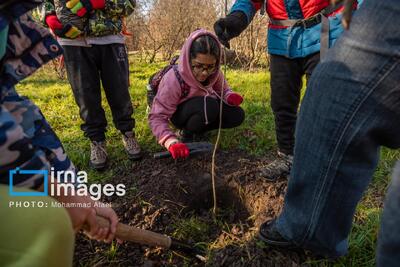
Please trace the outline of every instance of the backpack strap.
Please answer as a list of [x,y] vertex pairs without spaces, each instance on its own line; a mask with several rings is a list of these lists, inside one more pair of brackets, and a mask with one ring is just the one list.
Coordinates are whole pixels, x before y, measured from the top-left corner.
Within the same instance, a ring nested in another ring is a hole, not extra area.
[[177,55],[173,57],[170,61],[169,65],[177,65],[177,60],[178,62],[179,56]]
[[190,87],[183,79],[178,70],[178,65],[174,64],[172,68],[173,68],[175,75],[180,85],[182,92],[182,96],[185,97],[189,94],[190,88]]

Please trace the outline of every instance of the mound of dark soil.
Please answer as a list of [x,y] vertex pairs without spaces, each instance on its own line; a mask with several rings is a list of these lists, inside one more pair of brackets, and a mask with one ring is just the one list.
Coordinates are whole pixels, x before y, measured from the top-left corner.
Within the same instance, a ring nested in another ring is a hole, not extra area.
[[[125,197],[115,197],[103,200],[111,203],[120,217],[121,222],[134,226],[174,236],[184,235],[188,242],[212,244],[207,248],[208,253],[206,265],[213,266],[296,266],[305,260],[305,255],[301,253],[273,250],[257,240],[257,228],[264,220],[272,218],[281,210],[286,183],[284,179],[276,183],[270,183],[257,176],[257,169],[268,160],[253,157],[239,151],[220,152],[217,156],[216,169],[216,181],[218,212],[216,219],[211,213],[213,202],[211,180],[211,156],[203,156],[177,162],[171,159],[155,160],[149,155],[140,162],[133,163],[130,173],[116,174],[114,180],[106,182],[115,184],[122,183],[126,185],[127,193]],[[126,242],[113,250],[107,245],[92,241],[81,235],[77,239],[75,255],[75,265],[106,266],[190,266],[205,264],[189,258],[159,249],[147,247]],[[192,233],[177,233],[177,222],[192,217],[208,227],[205,231],[200,231],[197,236]]]

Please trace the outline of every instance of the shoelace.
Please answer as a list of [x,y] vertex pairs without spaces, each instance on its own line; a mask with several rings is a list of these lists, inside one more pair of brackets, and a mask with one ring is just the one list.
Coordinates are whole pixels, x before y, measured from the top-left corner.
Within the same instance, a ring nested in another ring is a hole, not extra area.
[[136,140],[136,139],[132,137],[128,137],[124,136],[125,141],[126,145],[129,150],[137,150],[139,149],[139,145]]
[[93,153],[91,155],[96,161],[99,157],[100,159],[103,155],[107,156],[107,153],[104,147],[99,143],[92,142],[94,143],[92,143],[94,147],[91,152]]

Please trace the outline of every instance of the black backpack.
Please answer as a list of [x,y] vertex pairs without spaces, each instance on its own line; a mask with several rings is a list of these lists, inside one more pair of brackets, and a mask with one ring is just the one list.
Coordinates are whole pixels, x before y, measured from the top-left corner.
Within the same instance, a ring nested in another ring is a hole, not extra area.
[[189,94],[190,87],[186,83],[181,76],[178,70],[177,59],[178,61],[179,56],[174,56],[171,60],[169,64],[151,76],[149,79],[147,87],[147,102],[149,109],[151,109],[154,98],[157,94],[159,85],[161,81],[164,76],[171,68],[173,69],[177,79],[179,82],[182,92],[182,96],[185,97]]

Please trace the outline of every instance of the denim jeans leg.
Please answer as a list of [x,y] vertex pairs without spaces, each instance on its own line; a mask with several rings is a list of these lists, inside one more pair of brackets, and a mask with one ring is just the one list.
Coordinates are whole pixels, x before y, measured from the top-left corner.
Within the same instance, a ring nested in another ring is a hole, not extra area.
[[381,226],[379,235],[378,239],[377,262],[377,267],[395,267],[399,266],[400,260],[400,213],[400,161],[396,167],[392,178],[392,182],[389,188],[385,202],[384,207],[383,215],[381,221]]
[[295,156],[283,210],[277,221],[277,228],[284,237],[303,247],[325,256],[336,257],[344,255],[348,248],[348,238],[356,206],[369,183],[378,162],[379,150],[382,145],[394,148],[400,147],[400,104],[400,89],[398,81],[400,74],[400,34],[397,28],[400,23],[400,2],[393,0],[386,1],[372,0],[364,3],[353,19],[350,31],[344,34],[317,67],[312,76],[302,105],[296,130]]

